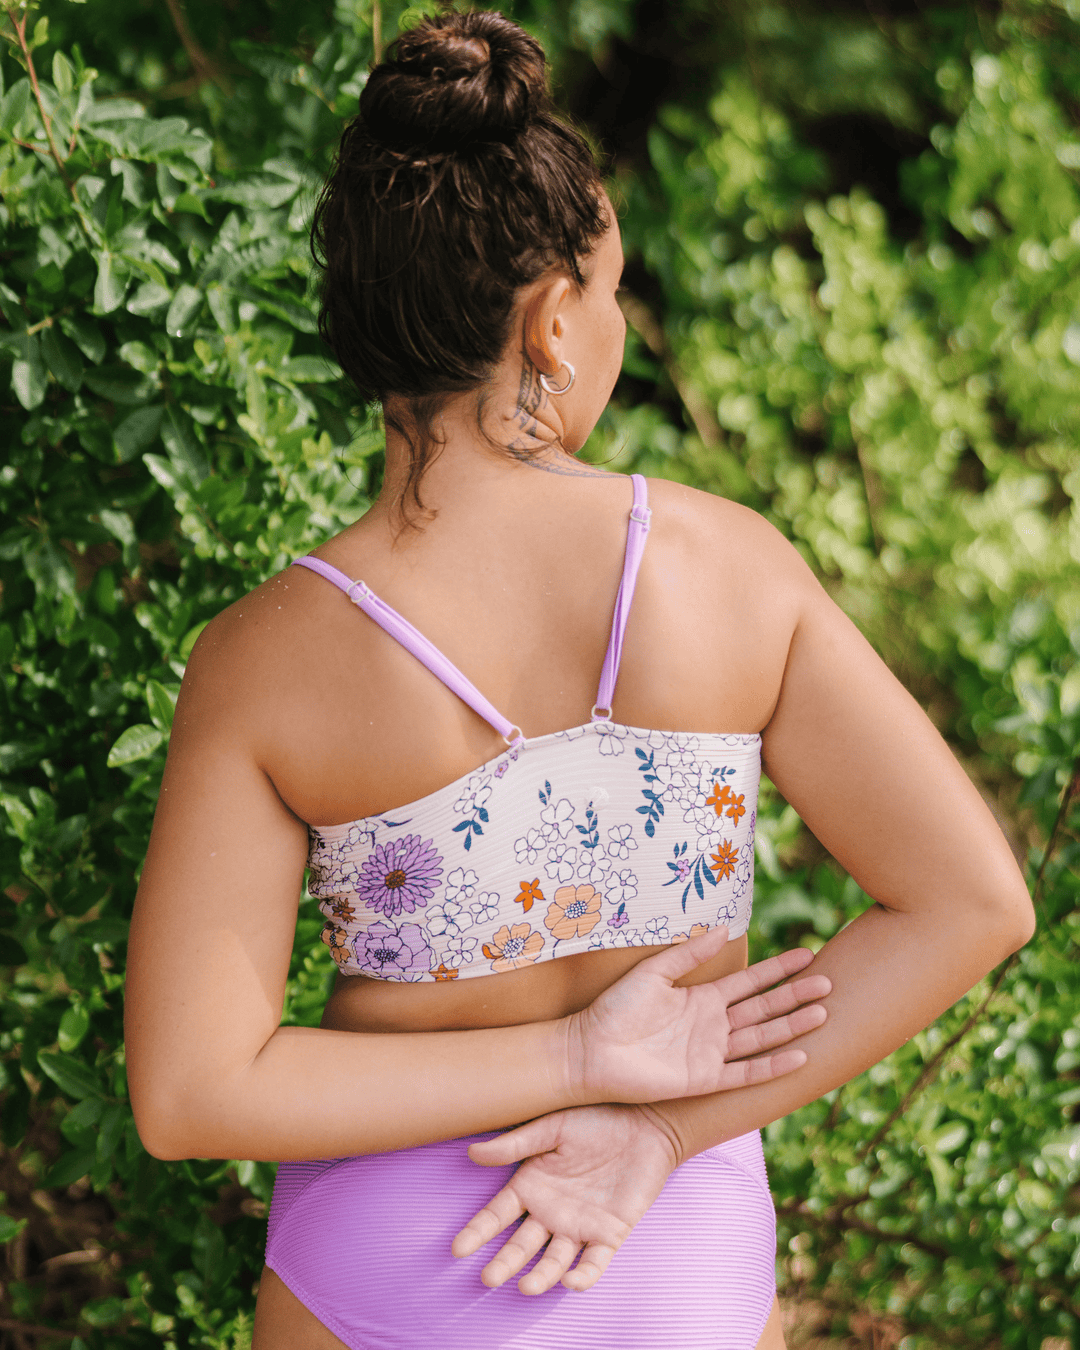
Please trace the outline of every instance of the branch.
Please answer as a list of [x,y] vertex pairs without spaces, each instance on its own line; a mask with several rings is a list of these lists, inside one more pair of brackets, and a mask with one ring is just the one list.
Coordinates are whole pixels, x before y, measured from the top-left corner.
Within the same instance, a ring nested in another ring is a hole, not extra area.
[[1033,883],[1032,892],[1033,905],[1041,903],[1041,891],[1045,870],[1057,844],[1059,834],[1065,824],[1072,799],[1080,794],[1080,757],[1073,766],[1073,773],[1065,788],[1049,839]]
[[72,1340],[76,1338],[77,1333],[58,1328],[26,1323],[11,1318],[0,1318],[0,1329],[12,1331],[26,1335],[41,1336],[48,1336]]
[[165,0],[178,35],[187,54],[200,84],[208,80],[214,82],[227,96],[232,93],[231,85],[217,64],[206,52],[195,37],[189,25],[183,9],[182,0]]
[[74,194],[74,187],[68,176],[53,137],[51,119],[44,107],[30,48],[26,40],[26,26],[29,15],[24,13],[21,22],[16,19],[12,10],[8,9],[8,17],[16,34],[45,131],[51,155],[55,162],[67,188]]
[[627,322],[639,335],[649,349],[664,367],[699,437],[707,447],[712,448],[722,444],[722,432],[712,410],[700,393],[686,378],[674,359],[660,324],[643,301],[627,291],[619,293],[619,302]]

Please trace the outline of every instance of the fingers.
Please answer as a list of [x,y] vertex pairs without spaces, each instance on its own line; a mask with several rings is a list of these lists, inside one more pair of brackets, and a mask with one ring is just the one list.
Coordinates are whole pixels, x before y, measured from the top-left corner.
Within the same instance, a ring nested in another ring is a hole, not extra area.
[[468,1155],[471,1161],[483,1166],[504,1166],[550,1150],[557,1145],[559,1124],[552,1116],[543,1116],[516,1128],[507,1131],[492,1139],[475,1142],[468,1147]]
[[807,949],[797,948],[782,953],[720,978],[712,983],[730,1005],[742,1001],[748,997],[797,973],[809,965],[815,954]]
[[[726,925],[721,925],[684,942],[673,945],[654,956],[638,962],[633,969],[632,974],[649,973],[659,975],[671,982],[695,969],[706,961],[715,957],[728,940],[728,929]],[[776,983],[781,976],[766,983]]]
[[557,1236],[552,1238],[545,1254],[533,1269],[518,1282],[518,1290],[524,1294],[538,1294],[546,1292],[556,1284],[566,1274],[581,1248],[582,1243],[570,1238]]
[[821,975],[794,981],[755,997],[728,1006],[728,1022],[732,1032],[790,1012],[799,1005],[825,997],[831,992],[832,985],[828,977]]
[[511,1223],[515,1222],[525,1211],[510,1186],[503,1188],[454,1238],[451,1245],[452,1256],[467,1257],[477,1251]]
[[735,1060],[779,1046],[823,1024],[827,1019],[827,1009],[819,1003],[798,1009],[789,1015],[740,1029],[729,1034],[727,1060]]
[[769,1056],[725,1064],[720,1074],[718,1087],[713,1090],[727,1090],[767,1081],[793,1071],[803,1065],[808,1058],[804,1051],[791,1049]]
[[551,1237],[549,1230],[530,1215],[481,1271],[481,1281],[490,1288],[498,1287],[521,1270],[540,1250]]
[[590,1243],[585,1249],[576,1266],[563,1275],[561,1282],[567,1289],[581,1291],[592,1287],[604,1272],[615,1254],[615,1248],[600,1243]]

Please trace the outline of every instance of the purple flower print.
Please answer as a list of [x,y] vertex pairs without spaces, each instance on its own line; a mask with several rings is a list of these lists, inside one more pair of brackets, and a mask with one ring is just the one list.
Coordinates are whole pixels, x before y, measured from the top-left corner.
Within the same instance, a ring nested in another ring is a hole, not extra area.
[[624,926],[629,922],[628,917],[625,911],[625,903],[619,905],[619,907],[616,913],[608,918],[607,922],[607,926],[617,929]]
[[435,963],[434,955],[418,924],[403,924],[399,929],[391,924],[381,922],[373,925],[354,939],[353,947],[359,969],[371,972],[376,977],[386,979],[408,979],[412,971],[428,971]]
[[361,904],[390,917],[426,904],[435,891],[442,874],[442,858],[435,850],[431,841],[424,841],[417,835],[408,835],[403,838],[376,845],[364,863],[356,885],[356,892]]
[[681,858],[676,865],[677,874],[680,881],[685,880],[691,869],[691,864],[689,860]]

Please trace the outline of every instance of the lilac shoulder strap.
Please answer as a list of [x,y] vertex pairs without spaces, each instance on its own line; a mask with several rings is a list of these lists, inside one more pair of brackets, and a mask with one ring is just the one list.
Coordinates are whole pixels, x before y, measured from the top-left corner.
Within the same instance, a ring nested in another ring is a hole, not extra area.
[[[338,569],[318,558],[305,556],[295,560],[293,565],[303,566],[319,574],[342,590],[347,597],[419,660],[441,681],[502,735],[510,746],[519,746],[524,740],[521,730],[500,714],[451,661],[446,657],[410,623],[372,592],[362,580],[354,581]],[[510,733],[515,731],[517,735],[512,740]]]
[[651,511],[647,504],[647,486],[645,477],[635,473],[632,477],[634,489],[634,499],[630,514],[622,577],[615,603],[612,630],[602,670],[596,704],[592,710],[592,721],[609,720],[612,712],[611,705],[617,679],[626,624],[630,613],[637,576],[651,520]]

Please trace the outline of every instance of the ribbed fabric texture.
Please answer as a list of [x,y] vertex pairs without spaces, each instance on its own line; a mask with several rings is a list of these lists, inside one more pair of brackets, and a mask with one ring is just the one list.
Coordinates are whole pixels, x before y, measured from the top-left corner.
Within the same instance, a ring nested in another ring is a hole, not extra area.
[[560,1285],[542,1295],[525,1296],[516,1289],[518,1276],[497,1290],[482,1285],[480,1271],[511,1235],[509,1228],[471,1257],[456,1259],[449,1253],[452,1238],[508,1180],[515,1168],[484,1168],[468,1160],[467,1146],[486,1134],[391,1153],[317,1162],[289,1162],[280,1165],[270,1215],[266,1262],[310,1311],[352,1350],[700,1350],[755,1350],[775,1295],[775,1217],[757,1131],[695,1156],[679,1167],[591,1291],[568,1291]]

